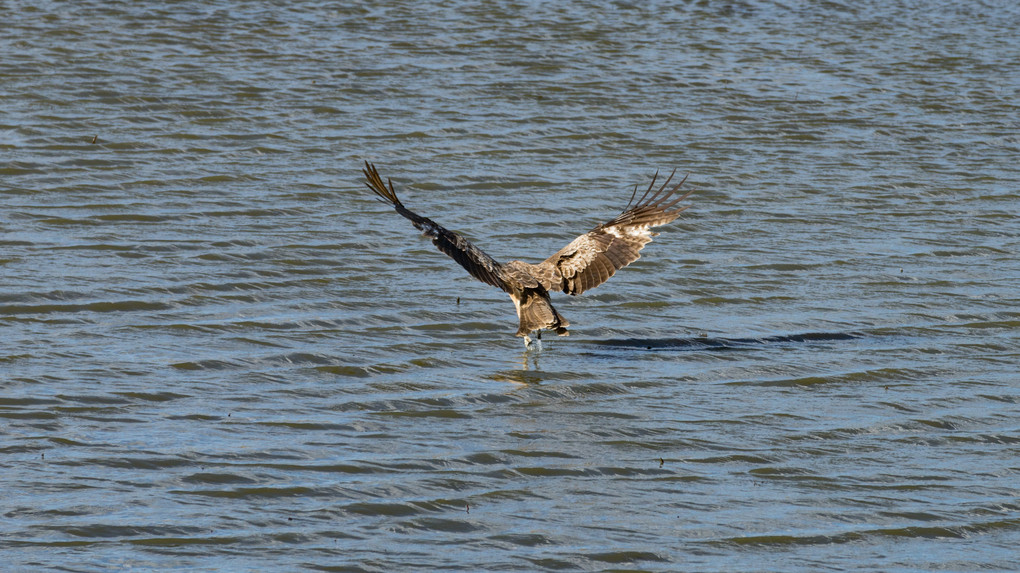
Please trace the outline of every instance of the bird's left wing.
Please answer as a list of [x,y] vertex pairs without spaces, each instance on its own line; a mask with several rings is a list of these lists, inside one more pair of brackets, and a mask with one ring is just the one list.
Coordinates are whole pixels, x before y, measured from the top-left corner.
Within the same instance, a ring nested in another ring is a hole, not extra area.
[[438,249],[455,260],[476,279],[509,292],[509,287],[501,277],[500,269],[502,265],[458,233],[450,231],[431,220],[415,213],[404,207],[397,197],[391,180],[388,180],[389,186],[384,184],[374,165],[366,162],[363,171],[366,177],[368,187],[380,198],[394,207],[399,214],[410,220],[415,227],[431,238]]
[[640,257],[639,251],[656,235],[648,229],[674,221],[688,206],[676,207],[678,203],[686,198],[690,192],[679,197],[677,192],[686,180],[686,176],[679,183],[667,189],[675,173],[675,169],[659,189],[651,192],[658,175],[656,174],[643,196],[635,202],[636,190],[625,210],[617,217],[576,238],[572,242],[536,267],[536,274],[548,290],[556,290],[575,295],[600,285],[614,275],[616,271],[630,264]]

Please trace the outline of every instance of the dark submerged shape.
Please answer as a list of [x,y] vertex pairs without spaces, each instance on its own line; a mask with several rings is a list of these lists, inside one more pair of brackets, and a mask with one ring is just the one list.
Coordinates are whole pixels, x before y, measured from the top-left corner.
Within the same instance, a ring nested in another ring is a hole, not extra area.
[[613,219],[576,238],[564,248],[539,264],[531,264],[517,260],[499,263],[459,234],[409,210],[398,199],[391,180],[384,184],[375,167],[366,161],[364,171],[369,188],[433,241],[437,248],[455,260],[476,279],[501,289],[509,294],[515,305],[520,322],[516,335],[524,338],[526,345],[530,345],[530,333],[536,330],[539,340],[543,329],[553,330],[560,335],[568,335],[568,323],[551,305],[548,291],[561,291],[575,296],[602,284],[622,268],[640,258],[639,251],[656,236],[648,229],[674,221],[688,206],[677,207],[691,192],[678,196],[677,192],[686,180],[686,176],[678,183],[667,189],[676,171],[656,190],[652,192],[658,173],[654,176],[648,188],[636,202],[637,186],[625,210]]

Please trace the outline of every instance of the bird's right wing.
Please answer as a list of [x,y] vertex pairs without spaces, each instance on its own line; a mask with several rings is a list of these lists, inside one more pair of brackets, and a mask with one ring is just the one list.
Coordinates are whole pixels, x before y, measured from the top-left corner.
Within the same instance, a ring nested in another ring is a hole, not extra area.
[[670,188],[669,184],[675,174],[675,170],[657,191],[652,191],[657,175],[653,179],[644,195],[635,204],[636,189],[631,201],[622,213],[613,219],[578,237],[551,257],[535,266],[535,274],[549,291],[555,290],[576,295],[602,284],[622,268],[640,258],[639,251],[656,235],[648,229],[674,221],[688,206],[676,206],[691,193],[680,195],[678,191],[685,181],[686,177]]
[[404,207],[397,197],[391,180],[388,180],[389,186],[384,184],[374,165],[366,162],[363,171],[366,177],[368,187],[380,198],[394,207],[397,213],[410,220],[415,227],[431,238],[438,249],[455,260],[476,279],[509,292],[509,287],[501,278],[500,268],[502,265],[458,233],[450,231],[431,220],[415,213]]

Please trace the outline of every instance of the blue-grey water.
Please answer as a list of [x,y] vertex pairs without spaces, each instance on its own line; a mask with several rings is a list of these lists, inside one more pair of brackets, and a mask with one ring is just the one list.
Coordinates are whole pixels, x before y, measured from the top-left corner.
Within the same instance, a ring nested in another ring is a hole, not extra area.
[[[1012,1],[958,2],[404,2],[356,4],[229,2],[26,2],[0,0],[0,551],[4,571],[844,571],[1015,571],[1020,540],[1020,7]],[[541,351],[524,351],[509,298],[473,279],[364,188],[360,167],[375,162],[409,207],[467,235],[496,259],[543,260],[575,236],[616,214],[656,170],[690,173],[691,209],[661,232],[637,263],[582,297],[553,296],[572,326],[570,338],[546,336]]]

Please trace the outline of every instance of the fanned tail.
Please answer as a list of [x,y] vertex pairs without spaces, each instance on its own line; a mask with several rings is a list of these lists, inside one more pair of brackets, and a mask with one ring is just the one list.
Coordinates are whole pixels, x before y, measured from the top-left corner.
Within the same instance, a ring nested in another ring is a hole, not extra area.
[[526,337],[530,332],[546,329],[553,330],[559,335],[564,336],[569,334],[567,329],[569,322],[558,313],[552,305],[547,292],[543,289],[525,289],[519,302],[517,300],[520,323],[516,336]]

